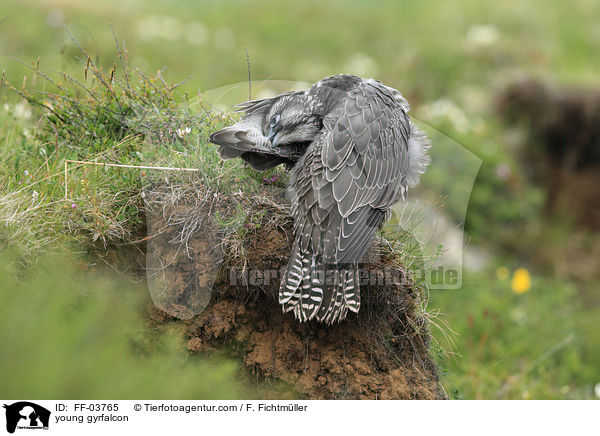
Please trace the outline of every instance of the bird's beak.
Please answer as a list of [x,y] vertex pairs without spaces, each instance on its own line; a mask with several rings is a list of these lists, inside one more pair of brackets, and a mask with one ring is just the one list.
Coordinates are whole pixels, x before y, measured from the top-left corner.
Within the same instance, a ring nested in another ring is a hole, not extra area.
[[272,148],[277,146],[277,131],[274,131],[272,128],[268,136],[269,141],[270,140]]

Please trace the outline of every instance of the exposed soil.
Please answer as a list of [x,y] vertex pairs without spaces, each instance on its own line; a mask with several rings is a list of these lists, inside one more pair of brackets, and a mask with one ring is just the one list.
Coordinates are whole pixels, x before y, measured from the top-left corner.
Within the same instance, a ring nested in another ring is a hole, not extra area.
[[[391,284],[368,284],[361,286],[362,304],[358,315],[350,314],[344,322],[329,326],[314,322],[300,323],[290,314],[283,314],[276,298],[279,285],[279,270],[287,265],[291,242],[291,219],[271,204],[254,201],[249,216],[259,217],[243,236],[235,256],[230,255],[231,248],[217,243],[223,232],[209,220],[204,220],[186,241],[186,249],[176,249],[181,243],[176,242],[184,224],[159,223],[160,219],[187,210],[185,204],[174,205],[172,212],[153,215],[151,228],[162,232],[149,247],[149,255],[168,260],[168,275],[162,292],[167,294],[165,306],[171,315],[157,308],[150,309],[150,318],[155,325],[174,323],[184,327],[188,339],[187,346],[192,353],[226,352],[233,358],[240,359],[248,370],[259,378],[277,380],[293,385],[302,397],[312,399],[437,399],[446,397],[439,385],[436,367],[428,353],[430,338],[426,321],[421,311],[422,296],[406,275],[384,242],[374,243],[364,268],[370,271],[384,271],[396,280]],[[190,304],[197,309],[206,306],[199,314],[190,318]],[[210,211],[199,208],[194,213],[204,217]],[[212,274],[218,265],[219,274]],[[187,320],[179,321],[173,315]]]

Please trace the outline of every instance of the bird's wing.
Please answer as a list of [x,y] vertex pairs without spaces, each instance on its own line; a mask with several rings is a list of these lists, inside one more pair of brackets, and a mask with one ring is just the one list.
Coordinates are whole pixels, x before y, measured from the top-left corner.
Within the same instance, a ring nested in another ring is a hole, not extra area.
[[376,83],[364,83],[350,91],[334,114],[325,120],[325,131],[317,140],[303,165],[298,165],[295,194],[292,199],[292,211],[295,217],[296,234],[301,249],[323,254],[323,263],[336,265],[359,262],[365,253],[385,213],[399,197],[406,183],[406,175],[409,163],[408,144],[410,137],[410,123],[407,114],[389,91]]
[[263,112],[267,111],[274,102],[276,100],[282,97],[293,95],[300,93],[297,91],[289,91],[273,97],[251,100],[241,103],[234,105],[234,106],[238,112],[242,112],[246,115],[250,115],[259,112]]

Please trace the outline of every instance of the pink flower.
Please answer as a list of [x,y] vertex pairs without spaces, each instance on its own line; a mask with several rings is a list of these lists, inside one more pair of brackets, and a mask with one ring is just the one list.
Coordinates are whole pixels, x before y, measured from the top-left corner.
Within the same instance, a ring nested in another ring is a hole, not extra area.
[[269,178],[264,177],[263,180],[264,183],[269,184],[275,183],[278,179],[278,175],[276,174]]

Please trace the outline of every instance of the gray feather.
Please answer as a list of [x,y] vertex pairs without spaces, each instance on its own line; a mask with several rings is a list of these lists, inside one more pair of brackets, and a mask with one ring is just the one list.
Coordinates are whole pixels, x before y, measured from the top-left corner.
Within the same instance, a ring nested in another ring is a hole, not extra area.
[[[430,161],[427,151],[429,143],[423,134],[411,123],[407,114],[410,106],[398,91],[371,79],[367,80],[355,76],[339,75],[325,78],[306,91],[286,93],[276,97],[243,103],[237,106],[245,114],[240,122],[211,135],[210,141],[220,145],[219,152],[223,158],[241,157],[256,168],[265,169],[283,163],[292,165],[289,189],[294,226],[295,241],[286,273],[282,279],[279,300],[285,312],[292,312],[301,322],[313,319],[330,324],[344,319],[348,311],[358,312],[360,305],[358,265],[368,249],[372,239],[393,205],[405,195],[408,187],[416,185]],[[269,132],[269,121],[277,113],[284,122],[276,131]],[[277,147],[267,138],[270,134],[277,137]]]

